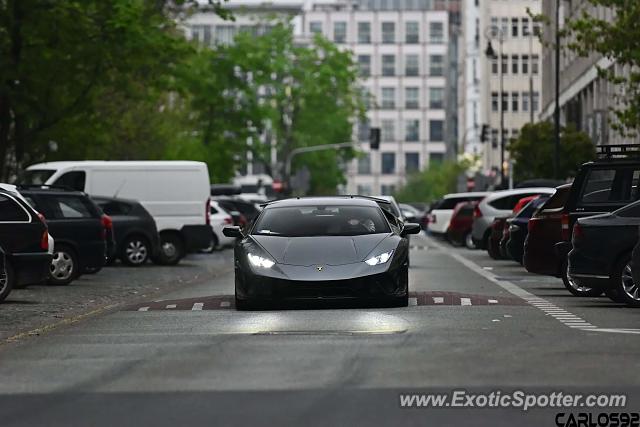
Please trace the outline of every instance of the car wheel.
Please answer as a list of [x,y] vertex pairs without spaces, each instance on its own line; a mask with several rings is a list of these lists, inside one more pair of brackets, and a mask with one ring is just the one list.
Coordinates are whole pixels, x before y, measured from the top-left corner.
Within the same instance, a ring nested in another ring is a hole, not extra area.
[[619,302],[622,302],[633,307],[640,307],[640,289],[639,284],[635,283],[632,276],[631,263],[630,255],[626,255],[617,263],[612,279],[614,285],[613,289]]
[[158,264],[165,265],[176,265],[184,255],[184,245],[181,239],[177,234],[171,233],[166,233],[160,235],[160,248],[158,256],[154,259]]
[[464,241],[466,248],[471,249],[477,249],[473,240],[472,233],[470,232],[466,234]]
[[208,247],[202,250],[202,252],[208,253],[212,253],[217,249],[219,245],[219,241],[215,233],[212,233],[212,235],[210,243]]
[[5,263],[5,271],[0,272],[0,302],[4,300],[9,294],[13,288],[15,280],[15,276],[12,268],[10,263],[7,260]]
[[563,283],[566,289],[571,293],[576,296],[583,297],[595,297],[600,296],[603,292],[603,290],[598,288],[594,288],[582,285],[576,282],[568,276],[568,265],[566,261],[565,261],[562,268],[562,273],[561,275]]
[[54,285],[67,285],[73,281],[78,275],[78,263],[76,254],[72,249],[63,245],[54,248],[53,257],[51,263],[48,283]]
[[119,257],[123,263],[129,266],[140,266],[146,263],[150,255],[150,250],[148,241],[144,237],[138,236],[128,236],[121,245],[121,252]]

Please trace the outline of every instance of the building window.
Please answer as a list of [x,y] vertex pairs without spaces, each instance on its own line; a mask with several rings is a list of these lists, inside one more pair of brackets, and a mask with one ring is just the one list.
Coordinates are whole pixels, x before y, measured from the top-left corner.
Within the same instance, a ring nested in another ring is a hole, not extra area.
[[[215,27],[215,34],[214,38],[216,43],[227,45],[232,44],[235,36],[236,27],[229,25],[220,25]],[[206,41],[207,37],[206,31],[204,35],[205,36],[204,40],[205,44],[211,44]]]
[[371,59],[370,55],[358,55],[358,65],[361,78],[362,77],[369,77],[371,74]]
[[405,24],[405,42],[408,44],[415,44],[419,43],[419,23],[416,21],[407,21]]
[[195,25],[191,27],[191,39],[197,41],[206,45],[211,45],[212,41],[212,30],[211,32],[212,27],[208,25]]
[[384,142],[391,142],[395,141],[395,124],[394,120],[390,120],[386,119],[381,121],[381,140]]
[[381,174],[394,174],[396,169],[395,166],[395,153],[389,152],[381,153]]
[[369,89],[365,87],[360,87],[364,107],[368,110],[371,108],[371,103],[372,95],[369,90]]
[[537,92],[533,92],[532,96],[531,107],[533,111],[537,112],[539,109],[539,93]]
[[498,31],[499,27],[498,22],[498,18],[494,16],[495,17],[491,17],[491,28],[494,33]]
[[499,71],[498,70],[498,60],[495,56],[491,58],[491,71],[493,75],[497,75]]
[[522,111],[527,112],[529,111],[529,93],[527,92],[523,92],[522,95]]
[[318,21],[311,21],[310,24],[310,33],[313,34],[322,34],[322,22]]
[[419,59],[418,55],[413,54],[405,55],[405,76],[419,76]]
[[359,141],[369,141],[370,127],[370,123],[367,121],[362,121],[358,122],[358,137]]
[[429,125],[429,137],[430,141],[438,142],[439,141],[443,141],[444,135],[444,128],[442,120],[430,120]]
[[517,129],[512,129],[511,134],[511,139],[514,140],[518,139],[519,135],[519,130]]
[[381,185],[381,191],[382,195],[393,195],[395,192],[396,185],[383,185],[385,184]]
[[358,159],[358,168],[357,170],[358,174],[363,175],[367,175],[371,173],[371,163],[370,154],[368,153],[362,153]]
[[394,76],[395,74],[395,55],[382,55],[382,75],[385,76]]
[[514,112],[518,112],[519,110],[519,96],[518,92],[514,92],[510,95],[512,95],[512,106],[511,111]]
[[419,109],[419,87],[405,87],[405,109]]
[[501,17],[500,22],[500,29],[505,37],[507,37],[509,33],[509,18],[507,17]]
[[495,148],[498,146],[498,129],[491,129],[491,139],[492,147]]
[[509,111],[508,100],[508,94],[507,92],[503,92],[501,95],[502,101],[502,111]]
[[420,124],[419,120],[406,120],[406,126],[405,141],[410,142],[419,142],[419,130]]
[[419,167],[420,157],[419,153],[415,152],[406,152],[405,155],[405,173],[410,174],[419,171]]
[[382,25],[382,43],[385,44],[391,44],[395,43],[395,23],[393,22],[383,22]]
[[371,26],[369,22],[359,22],[358,25],[358,43],[363,44],[367,44],[371,43]]
[[539,56],[537,55],[532,55],[531,64],[531,70],[532,74],[537,75],[539,72]]
[[527,55],[522,55],[522,63],[521,70],[522,74],[526,74],[525,75],[529,73],[529,56]]
[[493,112],[498,112],[499,110],[499,104],[498,93],[496,92],[492,92],[491,95],[491,107]]
[[503,75],[507,75],[508,73],[508,56],[506,55],[502,55],[501,58],[501,71]]
[[429,22],[429,35],[430,35],[429,39],[430,43],[437,43],[439,44],[444,42],[444,26],[442,22]]
[[525,17],[523,18],[522,19],[522,36],[525,37],[529,36],[530,35],[529,28],[529,18]]
[[429,108],[436,109],[440,109],[444,108],[444,89],[440,87],[430,87],[429,90]]
[[429,72],[430,76],[444,76],[444,59],[443,55],[430,55],[429,59],[430,67]]
[[346,41],[346,30],[347,26],[346,22],[334,22],[334,42],[337,43],[345,43]]
[[519,64],[519,55],[512,55],[511,61],[512,67],[512,74],[516,75],[518,74]]
[[442,153],[430,153],[429,156],[429,160],[431,164],[439,164],[443,163],[444,159],[444,154]]
[[357,193],[358,195],[367,196],[371,196],[372,194],[372,189],[370,185],[363,184],[359,184],[358,186],[357,184]]
[[518,18],[512,18],[511,21],[512,34],[510,35],[513,37],[518,37],[519,31],[519,22]]
[[381,89],[382,97],[381,108],[386,109],[395,109],[395,88],[391,87],[384,87]]

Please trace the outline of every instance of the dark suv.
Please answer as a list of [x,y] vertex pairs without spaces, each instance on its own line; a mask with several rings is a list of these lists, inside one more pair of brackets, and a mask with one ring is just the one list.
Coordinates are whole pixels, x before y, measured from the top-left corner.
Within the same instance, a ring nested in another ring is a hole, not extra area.
[[150,257],[154,257],[159,251],[160,245],[155,221],[146,209],[137,201],[113,198],[99,197],[92,197],[93,200],[112,221],[116,244],[115,255],[125,264],[132,266],[139,266],[145,264]]
[[585,163],[580,169],[570,189],[561,217],[561,241],[555,245],[555,251],[563,266],[562,277],[565,285],[573,294],[578,295],[590,296],[594,294],[594,290],[583,286],[577,287],[574,281],[569,280],[567,273],[567,255],[572,250],[571,233],[574,225],[579,218],[605,213],[610,213],[638,199],[640,194],[638,186],[640,177],[640,145],[608,145],[598,147],[598,160],[591,162]]
[[48,253],[49,238],[46,224],[34,209],[29,206],[16,191],[15,187],[2,184],[0,188],[0,246],[3,260],[0,270],[0,301],[4,300],[14,286],[33,284],[46,281],[52,256]]
[[99,270],[105,264],[107,252],[107,230],[104,224],[101,210],[86,194],[82,192],[44,186],[26,186],[19,188],[20,192],[31,205],[45,216],[51,234],[55,241],[53,259],[51,264],[50,283],[60,285],[66,285],[83,273]]

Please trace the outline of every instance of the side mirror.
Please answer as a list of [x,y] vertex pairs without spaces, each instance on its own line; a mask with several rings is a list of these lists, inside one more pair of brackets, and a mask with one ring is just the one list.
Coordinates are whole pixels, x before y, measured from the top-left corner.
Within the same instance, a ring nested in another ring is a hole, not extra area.
[[223,234],[227,237],[242,238],[243,236],[242,232],[238,226],[228,226],[223,228]]
[[416,234],[420,233],[421,229],[420,225],[416,223],[405,223],[401,235],[404,236],[411,234]]

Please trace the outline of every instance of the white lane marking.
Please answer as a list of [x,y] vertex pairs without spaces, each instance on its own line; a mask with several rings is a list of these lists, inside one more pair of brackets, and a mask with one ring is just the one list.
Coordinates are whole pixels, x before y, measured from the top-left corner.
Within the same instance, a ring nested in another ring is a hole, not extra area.
[[220,307],[228,307],[230,306],[230,302],[226,301],[222,301],[220,304]]
[[489,299],[488,302],[490,304],[497,304],[498,302],[498,300],[493,299]]
[[170,304],[166,305],[166,307],[167,309],[171,309],[176,308],[177,305],[175,304]]
[[150,307],[146,306],[147,307],[141,307],[137,310],[143,312],[148,311]]
[[196,303],[194,303],[192,309],[194,311],[203,310],[204,303],[198,302]]
[[408,305],[411,306],[417,306],[417,298],[415,297],[411,297],[413,298],[409,298],[409,302]]
[[444,298],[442,297],[433,297],[434,304],[442,304],[444,302]]
[[468,306],[472,305],[471,300],[470,298],[460,298],[461,307],[462,306]]
[[494,269],[492,268],[494,267],[481,267],[485,270],[489,270],[489,271]]

